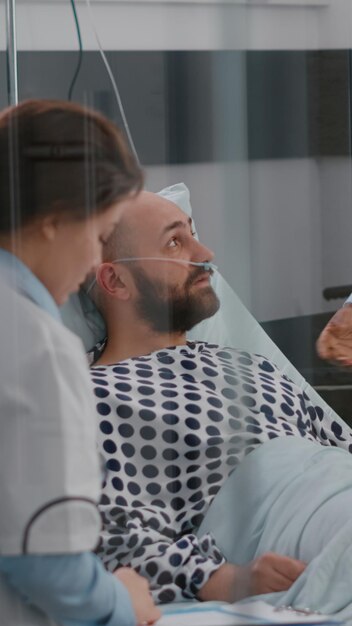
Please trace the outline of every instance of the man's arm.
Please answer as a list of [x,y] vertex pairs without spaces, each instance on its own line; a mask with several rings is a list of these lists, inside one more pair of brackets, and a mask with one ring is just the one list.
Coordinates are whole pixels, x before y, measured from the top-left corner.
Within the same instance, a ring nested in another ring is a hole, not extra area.
[[[305,568],[305,564],[297,560],[271,553],[264,554],[245,566],[239,566],[227,563],[216,545],[212,536],[208,533],[200,538],[191,533],[173,539],[151,528],[151,508],[146,509],[144,517],[142,507],[138,509],[138,514],[123,531],[119,523],[115,529],[111,519],[114,510],[110,511],[110,523],[105,526],[99,553],[109,568],[114,569],[116,561],[129,562],[141,574],[149,579],[154,598],[160,602],[178,601],[187,598],[198,598],[202,600],[219,600],[233,602],[241,598],[257,594],[288,589]],[[107,506],[104,510],[103,518],[107,519]],[[118,546],[113,554],[112,545]],[[157,517],[154,513],[154,526]],[[121,531],[116,534],[119,526]]]
[[194,599],[200,588],[219,567],[225,563],[225,559],[217,548],[213,539],[208,534],[200,539],[193,533],[187,533],[181,537],[161,525],[156,531],[157,520],[162,520],[160,513],[155,510],[153,515],[150,507],[140,507],[136,512],[137,517],[133,516],[124,527],[121,517],[117,516],[114,521],[115,512],[118,507],[102,506],[105,523],[101,536],[101,541],[98,551],[99,556],[110,571],[114,571],[119,565],[128,563],[142,575],[148,578],[154,599],[159,602],[181,601],[185,599]]
[[[0,571],[8,582],[20,595],[25,602],[34,605],[63,626],[132,626],[143,621],[153,621],[160,616],[159,611],[152,604],[146,581],[132,572],[125,576],[121,573],[121,581],[106,571],[97,557],[89,552],[76,555],[43,555],[9,556],[0,558]],[[129,594],[129,586],[138,594],[138,599]]]

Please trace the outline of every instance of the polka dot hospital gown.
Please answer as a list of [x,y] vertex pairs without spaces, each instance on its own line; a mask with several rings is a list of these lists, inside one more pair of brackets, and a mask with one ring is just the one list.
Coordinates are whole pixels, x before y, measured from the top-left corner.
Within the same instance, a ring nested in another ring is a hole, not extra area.
[[327,445],[336,445],[352,450],[352,436],[350,430],[331,420],[319,406],[313,406],[306,395],[265,358],[239,351],[199,342],[185,345],[126,360],[115,365],[93,367],[91,372],[99,421],[98,446],[106,462],[107,474],[100,506],[103,520],[103,530],[97,552],[111,572],[121,565],[130,565],[149,579],[155,601],[160,602],[193,598],[215,570],[225,561],[210,534],[198,538],[196,532],[212,500],[237,464],[258,445],[276,437],[298,436]]

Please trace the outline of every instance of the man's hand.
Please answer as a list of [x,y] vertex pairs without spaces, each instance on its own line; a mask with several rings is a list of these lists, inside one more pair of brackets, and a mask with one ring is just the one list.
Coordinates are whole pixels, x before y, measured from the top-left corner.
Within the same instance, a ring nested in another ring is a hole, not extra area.
[[303,572],[307,565],[302,561],[272,553],[266,553],[246,565],[239,566],[228,563],[224,564],[213,574],[205,585],[200,590],[197,597],[201,600],[218,600],[230,602],[234,602],[249,596],[266,593],[287,590]]
[[118,579],[128,590],[137,621],[137,625],[146,624],[151,624],[161,617],[161,613],[154,603],[149,591],[149,585],[147,579],[139,575],[132,569],[127,567],[123,567],[115,571],[114,574]]
[[352,366],[352,304],[347,304],[338,310],[325,327],[319,337],[316,345],[319,356],[323,359],[332,361],[340,365],[347,366]]
[[239,578],[239,583],[238,587],[243,597],[260,594],[288,590],[305,569],[307,564],[302,561],[288,557],[269,552],[264,554],[245,566],[242,566]]

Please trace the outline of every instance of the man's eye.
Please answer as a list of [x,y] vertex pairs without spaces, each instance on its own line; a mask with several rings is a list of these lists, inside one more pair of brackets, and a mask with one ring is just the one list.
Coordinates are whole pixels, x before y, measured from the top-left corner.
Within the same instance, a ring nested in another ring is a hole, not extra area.
[[168,247],[177,247],[179,244],[179,242],[177,238],[173,238],[167,243]]

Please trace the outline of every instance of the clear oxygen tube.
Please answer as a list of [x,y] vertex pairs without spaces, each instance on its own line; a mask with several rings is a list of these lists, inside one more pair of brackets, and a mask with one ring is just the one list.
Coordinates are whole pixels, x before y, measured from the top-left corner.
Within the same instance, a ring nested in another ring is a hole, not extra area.
[[[194,262],[181,259],[169,259],[161,257],[130,257],[126,258],[119,258],[112,261],[112,263],[125,263],[137,261],[157,261],[169,263],[176,263],[185,265],[189,265],[202,268],[206,271],[212,273],[218,269],[216,265],[208,261],[202,262]],[[94,278],[86,290],[87,296],[94,286],[96,282],[96,276]]]

